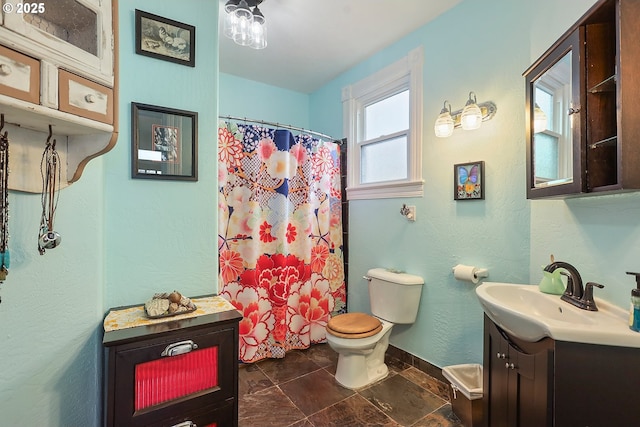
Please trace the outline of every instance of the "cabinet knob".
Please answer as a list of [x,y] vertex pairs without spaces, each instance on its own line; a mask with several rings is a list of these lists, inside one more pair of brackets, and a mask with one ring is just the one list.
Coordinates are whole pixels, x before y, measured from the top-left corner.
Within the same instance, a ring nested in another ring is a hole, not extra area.
[[507,363],[509,362],[505,363],[505,368],[512,369],[512,370],[516,368],[515,367],[514,363]]
[[86,94],[84,98],[86,102],[91,104],[96,102],[96,98],[94,94]]
[[503,353],[498,352],[496,355],[498,359],[506,359],[506,355],[507,354]]
[[0,64],[0,75],[7,76],[11,74],[12,72],[12,67],[7,64]]
[[573,107],[568,109],[568,113],[569,115],[576,114],[580,112],[580,108],[579,107],[577,108],[573,108]]

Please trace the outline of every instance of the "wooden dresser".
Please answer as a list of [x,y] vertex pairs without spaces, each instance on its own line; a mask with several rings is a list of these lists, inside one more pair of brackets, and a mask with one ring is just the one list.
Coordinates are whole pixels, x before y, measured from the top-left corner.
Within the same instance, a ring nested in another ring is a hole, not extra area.
[[216,296],[193,299],[199,310],[187,315],[151,320],[144,317],[142,306],[114,309],[110,311],[105,319],[105,330],[103,344],[106,348],[105,377],[106,396],[105,425],[111,427],[135,426],[174,427],[225,427],[238,425],[238,323],[242,316],[228,302]]

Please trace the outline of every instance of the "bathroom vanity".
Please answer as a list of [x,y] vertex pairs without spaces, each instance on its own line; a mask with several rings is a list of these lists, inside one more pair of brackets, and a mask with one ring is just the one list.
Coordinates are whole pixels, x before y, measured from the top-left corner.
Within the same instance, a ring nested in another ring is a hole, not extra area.
[[484,427],[540,427],[545,426],[574,427],[601,427],[638,425],[640,418],[637,411],[637,396],[634,392],[640,379],[640,348],[590,344],[557,340],[547,337],[535,342],[527,342],[516,337],[497,326],[486,314],[484,320],[484,370],[483,387]]

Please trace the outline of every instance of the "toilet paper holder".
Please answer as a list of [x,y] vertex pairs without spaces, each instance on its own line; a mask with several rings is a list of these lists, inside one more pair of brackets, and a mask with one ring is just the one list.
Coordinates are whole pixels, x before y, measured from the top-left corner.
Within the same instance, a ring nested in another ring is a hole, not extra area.
[[456,275],[456,268],[460,268],[472,273],[472,277],[467,276],[458,278],[460,280],[470,280],[474,283],[476,283],[481,279],[489,277],[489,273],[488,269],[484,268],[478,268],[474,266],[469,266],[458,264],[452,268],[452,272]]

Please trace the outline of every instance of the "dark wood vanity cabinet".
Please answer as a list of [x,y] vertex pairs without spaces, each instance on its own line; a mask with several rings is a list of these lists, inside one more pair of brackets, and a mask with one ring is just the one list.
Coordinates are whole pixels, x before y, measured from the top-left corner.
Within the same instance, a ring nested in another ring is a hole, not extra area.
[[552,409],[553,360],[553,340],[546,340],[536,343],[518,343],[485,316],[483,400],[484,425],[492,427],[539,427],[551,425]]
[[[544,54],[524,73],[526,89],[527,179],[527,198],[560,197],[640,189],[640,119],[640,102],[640,79],[636,76],[640,64],[640,3],[636,0],[600,0]],[[539,126],[537,119],[540,111],[545,112],[546,125]]]
[[636,391],[640,384],[640,348],[600,345],[558,341],[548,338],[532,343],[522,341],[501,329],[485,315],[484,330],[483,426],[491,427],[603,427],[640,425]]
[[234,310],[188,318],[112,331],[104,333],[103,345],[107,348],[106,371],[106,405],[105,422],[108,427],[138,426],[169,427],[177,426],[224,427],[238,425],[238,361],[238,325],[241,315]]

